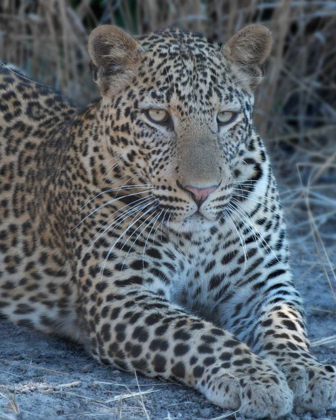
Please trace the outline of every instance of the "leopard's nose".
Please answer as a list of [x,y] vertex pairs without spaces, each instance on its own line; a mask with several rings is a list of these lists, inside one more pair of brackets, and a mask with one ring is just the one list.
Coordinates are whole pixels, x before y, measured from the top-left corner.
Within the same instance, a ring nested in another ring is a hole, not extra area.
[[219,184],[210,186],[208,187],[198,187],[190,185],[182,185],[178,182],[179,187],[191,193],[195,202],[197,203],[199,207],[207,198],[207,197],[219,187]]

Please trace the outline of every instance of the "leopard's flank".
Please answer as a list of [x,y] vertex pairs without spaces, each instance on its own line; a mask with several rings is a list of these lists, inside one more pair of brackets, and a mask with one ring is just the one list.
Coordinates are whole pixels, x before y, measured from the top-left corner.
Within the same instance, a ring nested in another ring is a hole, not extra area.
[[152,377],[173,378],[200,391],[213,403],[252,418],[277,417],[289,413],[292,409],[313,411],[327,408],[336,399],[336,376],[334,367],[321,364],[310,354],[300,295],[293,286],[285,227],[276,184],[265,148],[252,123],[254,92],[263,78],[263,68],[271,48],[271,33],[262,25],[245,27],[222,47],[200,35],[172,28],[135,39],[120,29],[106,25],[94,29],[89,39],[92,77],[100,89],[101,98],[81,111],[53,90],[4,65],[0,69],[0,312],[16,324],[71,338],[86,346],[97,360]]

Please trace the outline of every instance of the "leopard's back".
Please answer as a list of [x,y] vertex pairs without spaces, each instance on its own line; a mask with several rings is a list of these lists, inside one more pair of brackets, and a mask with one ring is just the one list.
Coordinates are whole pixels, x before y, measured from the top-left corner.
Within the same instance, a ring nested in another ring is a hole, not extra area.
[[61,254],[54,245],[52,229],[45,219],[45,203],[42,186],[44,179],[51,174],[46,172],[47,166],[52,171],[55,165],[51,157],[45,154],[47,144],[53,141],[56,135],[73,117],[79,110],[51,88],[35,81],[3,64],[0,67],[0,282],[0,311],[19,324],[39,328],[42,322],[45,329],[52,331],[60,327],[63,321],[74,322],[74,317],[68,309],[76,298],[68,292],[73,287],[69,282],[70,270]]

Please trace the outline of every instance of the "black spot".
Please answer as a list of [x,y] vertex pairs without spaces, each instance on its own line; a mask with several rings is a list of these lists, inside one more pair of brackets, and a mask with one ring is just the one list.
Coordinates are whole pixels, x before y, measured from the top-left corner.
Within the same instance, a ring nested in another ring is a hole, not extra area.
[[153,313],[145,318],[145,323],[150,326],[155,324],[159,322],[163,317],[163,315],[161,315],[158,313]]
[[214,328],[210,330],[211,333],[218,336],[224,336],[225,334],[226,333],[222,330],[217,328]]
[[214,275],[210,280],[210,281],[208,289],[210,291],[219,286],[222,282],[225,277],[225,276],[224,272],[223,274]]
[[227,361],[231,360],[232,356],[232,354],[227,352],[225,352],[220,355],[220,359],[223,361]]
[[213,357],[208,357],[206,358],[205,358],[203,362],[205,365],[206,366],[210,366],[215,363],[216,359]]
[[137,370],[141,371],[145,371],[147,367],[147,361],[144,359],[139,359],[141,360],[136,360],[132,361],[132,366]]
[[191,337],[191,335],[186,331],[182,329],[177,331],[174,334],[174,339],[179,340],[188,341]]
[[143,282],[143,278],[138,276],[132,276],[127,279],[123,280],[119,280],[115,281],[115,285],[119,287],[126,287],[132,285],[137,284],[141,285]]
[[155,331],[155,333],[156,335],[161,336],[165,334],[169,326],[170,325],[163,325],[158,327],[157,327]]
[[150,350],[154,352],[154,351],[158,351],[158,350],[162,351],[166,351],[168,348],[168,343],[166,340],[162,339],[153,339],[150,345]]
[[110,330],[110,324],[106,323],[102,326],[101,331],[102,337],[105,342],[110,341],[111,337]]
[[167,361],[165,357],[160,354],[156,354],[154,358],[152,363],[154,368],[155,372],[160,373],[166,372],[165,371],[165,369]]
[[115,308],[112,311],[111,316],[111,320],[114,320],[118,318],[119,314],[120,314],[121,308],[117,308],[119,307]]
[[137,344],[133,344],[131,350],[131,356],[135,358],[139,357],[142,351],[142,346]]
[[199,352],[199,353],[204,354],[211,354],[213,353],[213,349],[210,346],[206,345],[201,345],[197,348]]
[[187,353],[190,349],[189,345],[183,343],[179,343],[181,344],[176,345],[174,349],[174,352],[175,356],[182,356]]
[[216,263],[216,261],[214,260],[209,263],[208,264],[205,268],[204,273],[208,273],[209,272],[215,267]]
[[297,331],[297,329],[295,325],[292,321],[287,320],[283,320],[282,323],[285,326],[290,330],[295,331]]
[[229,340],[224,343],[224,347],[234,347],[240,344],[240,342],[238,340],[232,339],[230,340]]
[[146,254],[154,258],[158,259],[162,259],[161,253],[156,249],[154,248],[150,248],[146,250]]
[[231,262],[237,254],[238,252],[238,250],[233,250],[235,251],[230,251],[229,253],[225,254],[221,261],[223,265],[225,265]]
[[185,367],[183,363],[184,362],[179,362],[172,367],[172,371],[173,375],[177,377],[178,378],[184,378],[185,376]]
[[138,339],[139,342],[145,342],[147,341],[149,336],[148,333],[144,327],[139,326],[137,327],[136,327],[132,335],[132,338],[137,339]]
[[201,366],[196,366],[193,371],[193,372],[195,378],[199,378],[203,375],[204,371],[204,368]]
[[130,267],[131,268],[138,271],[148,268],[148,263],[147,261],[137,260],[131,263]]

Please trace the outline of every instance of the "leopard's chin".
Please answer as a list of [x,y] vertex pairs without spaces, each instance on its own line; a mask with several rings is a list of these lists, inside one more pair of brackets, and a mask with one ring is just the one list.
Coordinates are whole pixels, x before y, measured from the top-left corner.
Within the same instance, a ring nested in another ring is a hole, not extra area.
[[206,217],[200,212],[196,211],[195,213],[181,220],[177,221],[172,221],[167,224],[167,228],[172,230],[178,233],[181,232],[201,232],[207,230],[213,226],[216,222],[216,220],[212,220]]

